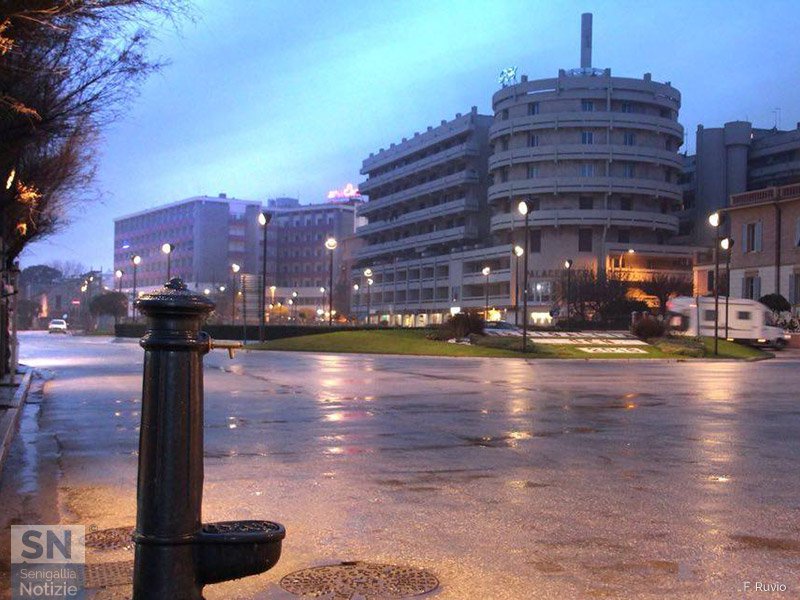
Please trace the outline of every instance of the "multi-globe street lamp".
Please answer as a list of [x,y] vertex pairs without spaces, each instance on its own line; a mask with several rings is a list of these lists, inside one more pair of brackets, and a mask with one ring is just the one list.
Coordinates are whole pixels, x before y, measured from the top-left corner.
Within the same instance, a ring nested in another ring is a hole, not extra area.
[[259,294],[259,311],[260,315],[259,322],[259,341],[263,343],[265,340],[266,314],[266,285],[267,263],[267,227],[272,219],[272,214],[268,212],[260,212],[258,218],[258,222],[262,229],[262,264]]
[[175,245],[168,243],[164,243],[161,247],[162,253],[166,254],[167,258],[167,280],[169,281],[171,278],[171,254],[175,249]]
[[528,264],[528,260],[530,251],[529,242],[529,209],[528,204],[524,201],[519,201],[518,208],[519,213],[523,215],[525,220],[524,225],[524,264],[523,268],[524,272],[523,277],[523,331],[522,350],[526,353],[527,347],[528,304],[528,275],[529,271]]
[[366,321],[368,325],[370,323],[371,311],[371,287],[374,282],[373,278],[372,280],[373,272],[371,268],[366,268],[363,272],[363,276],[367,278],[367,310]]
[[567,316],[567,319],[569,319],[571,315],[571,310],[570,312],[571,304],[571,269],[573,265],[572,259],[567,259],[564,263],[564,267],[566,271],[567,275],[566,289],[565,300]]
[[[709,215],[708,220],[709,224],[715,228],[714,263],[715,263],[714,270],[714,314],[714,356],[718,355],[719,311],[719,252],[721,240],[720,235],[720,229],[723,219],[722,213],[715,212]],[[699,325],[698,327],[698,335],[699,333]]]
[[488,322],[489,318],[489,278],[491,271],[490,266],[484,266],[481,272],[485,278],[484,288],[485,286],[485,303],[484,320]]
[[524,248],[518,244],[513,247],[513,253],[515,257],[516,266],[514,306],[515,314],[515,325],[518,325],[519,309],[520,269],[520,259],[524,253]]
[[729,339],[729,300],[731,287],[730,272],[730,264],[732,251],[734,244],[734,239],[727,237],[720,241],[720,247],[726,251],[726,287],[725,310],[726,315],[725,322],[725,338]]
[[329,308],[329,315],[328,322],[329,326],[332,326],[333,312],[333,264],[334,252],[338,245],[337,239],[330,237],[325,242],[325,248],[330,252],[329,271],[329,292],[328,296]]

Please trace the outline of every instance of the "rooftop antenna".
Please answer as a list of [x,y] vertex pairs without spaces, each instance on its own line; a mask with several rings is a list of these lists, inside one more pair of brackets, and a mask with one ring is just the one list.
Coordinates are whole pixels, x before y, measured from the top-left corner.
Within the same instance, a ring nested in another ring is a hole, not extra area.
[[582,69],[590,69],[592,61],[592,13],[583,13],[581,17],[581,63],[580,65]]
[[774,126],[775,130],[780,128],[781,120],[781,109],[780,107],[776,107],[773,111],[774,116],[775,116],[774,122]]

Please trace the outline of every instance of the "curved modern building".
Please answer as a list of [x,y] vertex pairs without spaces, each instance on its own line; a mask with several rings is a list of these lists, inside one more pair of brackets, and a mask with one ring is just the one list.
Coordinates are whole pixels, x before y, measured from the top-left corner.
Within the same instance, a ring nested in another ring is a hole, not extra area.
[[572,259],[575,268],[642,278],[663,270],[686,272],[691,260],[691,249],[666,245],[670,237],[677,233],[682,191],[678,181],[683,163],[678,151],[683,139],[683,128],[678,122],[680,92],[669,83],[655,82],[648,73],[641,79],[611,76],[611,70],[591,68],[591,15],[583,15],[582,68],[559,72],[558,77],[529,81],[526,76],[493,94],[494,122],[489,133],[492,150],[489,160],[490,185],[487,198],[491,207],[491,230],[498,245],[523,243],[523,219],[516,208],[521,200],[530,206],[531,275],[536,286],[551,288],[566,259]]

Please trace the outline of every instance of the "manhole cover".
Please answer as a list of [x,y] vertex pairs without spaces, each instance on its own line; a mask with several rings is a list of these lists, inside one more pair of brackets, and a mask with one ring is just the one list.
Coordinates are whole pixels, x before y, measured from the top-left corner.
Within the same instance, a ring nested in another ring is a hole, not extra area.
[[101,530],[88,533],[85,537],[85,547],[100,550],[108,550],[127,549],[132,550],[134,546],[132,536],[134,531],[133,527],[128,526]]
[[362,562],[358,561],[306,569],[290,573],[281,579],[280,586],[285,590],[295,595],[316,598],[328,598],[332,600],[347,600],[364,597],[368,600],[409,598],[431,592],[439,586],[439,580],[431,573],[422,569],[392,565]]
[[97,589],[106,588],[114,586],[128,586],[132,585],[134,564],[133,561],[120,561],[116,562],[96,563],[86,565],[86,588],[91,589]]

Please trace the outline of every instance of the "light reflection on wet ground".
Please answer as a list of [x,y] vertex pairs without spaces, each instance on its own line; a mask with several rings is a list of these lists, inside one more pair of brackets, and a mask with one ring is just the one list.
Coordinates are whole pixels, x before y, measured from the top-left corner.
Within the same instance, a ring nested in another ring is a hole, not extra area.
[[[780,361],[753,363],[576,362],[417,358],[289,353],[242,353],[232,362],[221,352],[206,357],[206,519],[269,518],[283,522],[288,531],[284,557],[273,571],[257,578],[208,588],[208,598],[244,597],[285,598],[274,582],[290,571],[327,561],[366,560],[420,566],[435,571],[443,583],[441,598],[659,597],[729,598],[741,593],[744,580],[782,582],[800,596],[800,482],[797,475],[800,428],[800,362]],[[59,485],[65,518],[112,528],[133,522],[142,353],[138,345],[91,338],[58,338],[24,336],[22,353],[57,375],[48,385],[40,427],[59,439],[64,476]]]

